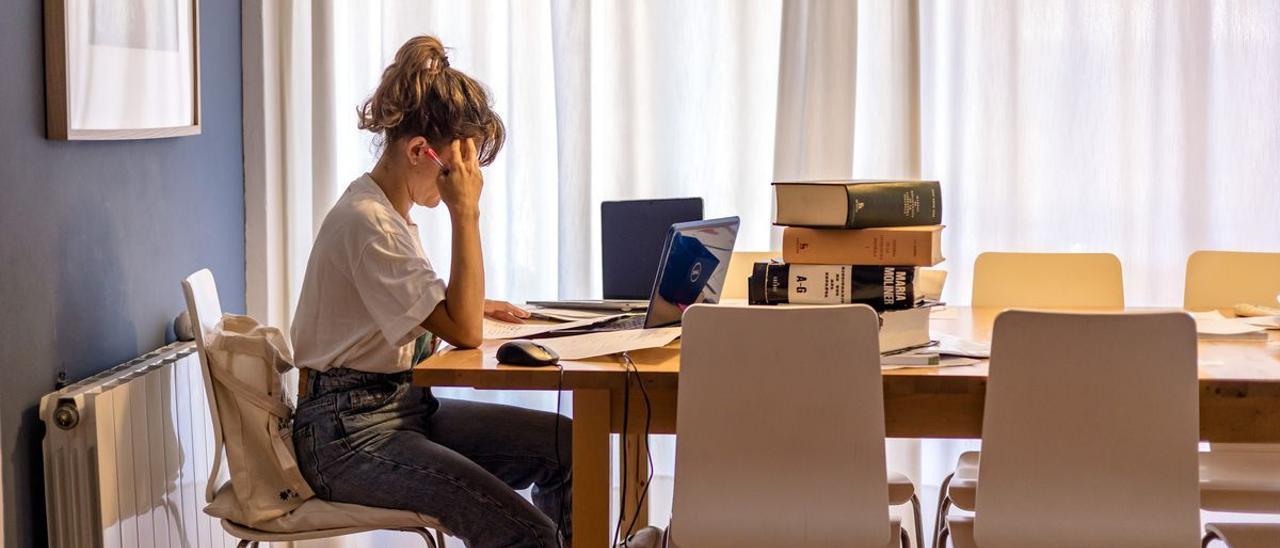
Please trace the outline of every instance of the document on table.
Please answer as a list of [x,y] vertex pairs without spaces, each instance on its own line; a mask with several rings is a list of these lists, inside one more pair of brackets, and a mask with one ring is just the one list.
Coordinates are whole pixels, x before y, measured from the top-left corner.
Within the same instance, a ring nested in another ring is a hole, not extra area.
[[539,343],[555,351],[562,360],[576,360],[641,349],[662,347],[670,343],[680,336],[681,328],[677,327],[626,330],[578,335],[539,340]]
[[526,338],[532,336],[561,330],[588,326],[621,316],[620,314],[611,316],[596,317],[561,323],[548,324],[516,323],[510,323],[493,320],[486,317],[483,321],[483,339],[509,339]]
[[1273,330],[1280,329],[1280,316],[1261,316],[1257,317],[1244,318],[1243,321],[1248,324]]
[[1195,320],[1198,338],[1209,339],[1238,339],[1249,340],[1254,339],[1267,340],[1266,328],[1249,322],[1255,318],[1228,318],[1217,311],[1191,313]]

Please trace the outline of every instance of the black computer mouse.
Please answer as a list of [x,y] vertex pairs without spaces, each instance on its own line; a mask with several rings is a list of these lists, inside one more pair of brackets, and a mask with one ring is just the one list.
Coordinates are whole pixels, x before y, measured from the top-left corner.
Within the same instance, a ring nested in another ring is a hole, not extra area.
[[559,357],[557,353],[549,348],[536,342],[525,339],[507,341],[499,347],[496,354],[499,364],[533,367],[549,366],[558,363]]

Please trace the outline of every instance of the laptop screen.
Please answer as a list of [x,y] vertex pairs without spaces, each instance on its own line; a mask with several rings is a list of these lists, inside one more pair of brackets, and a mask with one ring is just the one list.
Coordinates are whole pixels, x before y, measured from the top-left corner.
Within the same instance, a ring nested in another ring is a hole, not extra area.
[[665,235],[672,224],[703,219],[703,203],[701,198],[608,201],[601,203],[601,245],[603,298],[643,300],[649,297],[663,249]]
[[685,309],[694,304],[703,303],[714,304],[720,300],[739,225],[738,216],[718,219],[673,224],[668,231],[664,244],[656,278],[651,287],[650,301],[644,327],[649,328],[678,324]]

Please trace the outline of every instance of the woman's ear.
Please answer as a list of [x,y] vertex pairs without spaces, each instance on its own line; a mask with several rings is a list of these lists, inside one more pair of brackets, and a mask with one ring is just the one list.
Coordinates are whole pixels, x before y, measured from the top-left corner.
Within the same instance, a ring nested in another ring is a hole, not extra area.
[[422,162],[429,160],[427,150],[429,145],[426,139],[420,135],[412,138],[406,143],[405,150],[406,158],[411,166],[417,166]]

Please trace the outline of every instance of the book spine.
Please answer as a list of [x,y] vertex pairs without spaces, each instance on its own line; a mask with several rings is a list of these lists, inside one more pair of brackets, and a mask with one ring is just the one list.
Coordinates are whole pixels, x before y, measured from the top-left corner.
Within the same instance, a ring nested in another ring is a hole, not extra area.
[[886,266],[933,266],[942,260],[938,247],[941,243],[939,230],[903,229],[874,229],[842,230],[787,227],[783,234],[783,261],[790,264],[840,264]]
[[846,228],[856,229],[861,228],[932,225],[941,224],[941,195],[939,181],[919,181],[912,182],[855,183],[847,185],[849,205]]
[[840,265],[796,265],[772,262],[758,262],[753,267],[753,274],[749,280],[749,304],[866,304],[879,311],[907,309],[917,305],[918,299],[915,286],[917,268],[893,266],[884,267]]

